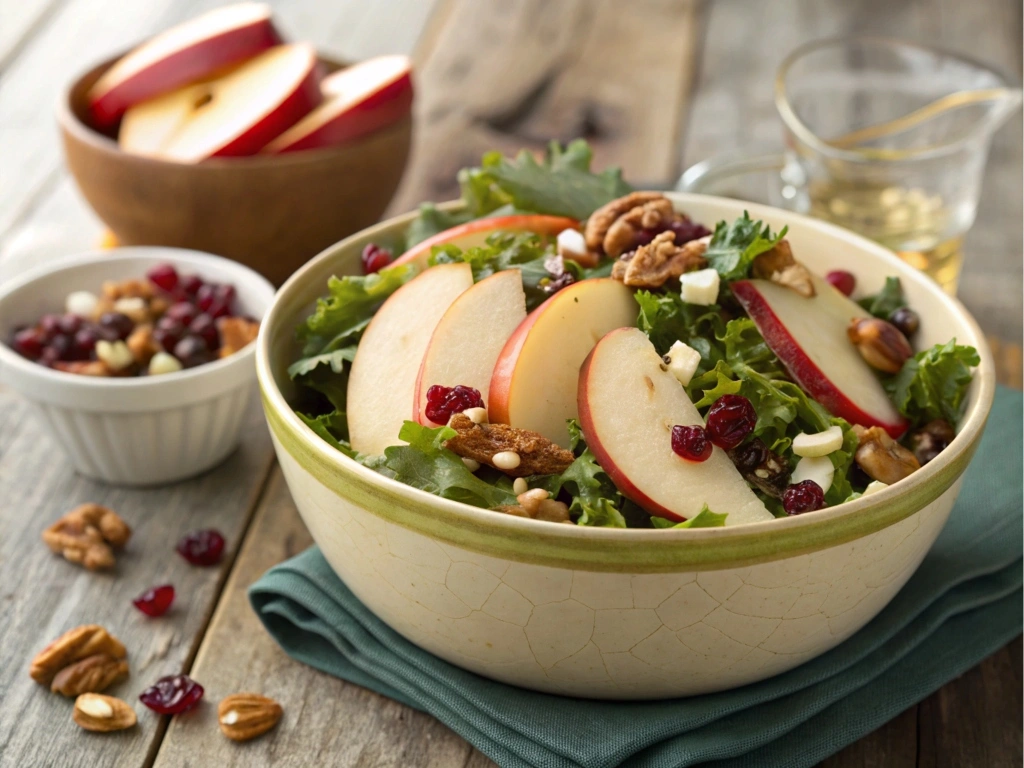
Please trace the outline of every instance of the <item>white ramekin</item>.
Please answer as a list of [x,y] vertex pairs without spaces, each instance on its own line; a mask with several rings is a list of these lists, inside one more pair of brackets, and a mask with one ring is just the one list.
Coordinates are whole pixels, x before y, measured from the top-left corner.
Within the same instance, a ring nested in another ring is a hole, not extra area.
[[142,277],[154,264],[171,263],[183,272],[197,274],[204,280],[234,284],[240,313],[261,319],[273,299],[274,288],[264,277],[239,263],[201,252],[166,247],[140,246],[84,254],[48,263],[0,286],[0,381],[23,396],[55,442],[68,455],[78,473],[117,485],[154,485],[183,479],[207,470],[228,456],[240,442],[242,424],[255,387],[254,344],[227,358],[184,371],[153,377],[123,378],[97,378],[56,371],[23,358],[5,344],[11,330],[18,325],[34,323],[45,312],[61,313],[66,295],[75,290],[99,291],[103,281]]

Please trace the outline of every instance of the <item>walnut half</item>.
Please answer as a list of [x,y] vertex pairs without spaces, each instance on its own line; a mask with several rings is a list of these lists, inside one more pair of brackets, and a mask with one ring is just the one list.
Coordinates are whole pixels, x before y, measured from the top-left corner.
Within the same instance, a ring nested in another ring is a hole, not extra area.
[[684,273],[704,268],[708,264],[703,255],[707,248],[710,238],[706,237],[688,242],[680,247],[675,244],[675,236],[673,232],[667,231],[659,234],[649,244],[638,247],[631,257],[618,260],[613,266],[611,276],[630,287],[651,289],[661,287],[670,279],[677,278]]
[[42,538],[49,548],[71,562],[82,564],[89,570],[101,570],[111,568],[115,563],[112,547],[123,547],[131,536],[131,529],[119,516],[110,509],[94,503],[86,503],[74,509],[43,531]]
[[790,245],[787,240],[782,240],[771,249],[757,256],[752,263],[752,275],[756,278],[765,279],[793,290],[806,298],[813,298],[816,294],[810,271],[803,265],[794,259]]

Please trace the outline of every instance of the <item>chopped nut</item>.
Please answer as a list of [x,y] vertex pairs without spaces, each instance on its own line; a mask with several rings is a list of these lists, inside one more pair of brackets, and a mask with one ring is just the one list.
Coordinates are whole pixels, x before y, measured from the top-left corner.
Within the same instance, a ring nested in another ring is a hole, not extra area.
[[704,268],[708,263],[703,256],[709,242],[707,237],[689,242],[680,247],[675,244],[675,236],[673,232],[667,231],[656,236],[649,244],[639,247],[630,258],[617,261],[614,265],[611,276],[621,281],[627,286],[641,288],[658,288],[670,279],[679,277],[683,273]]
[[562,523],[566,522],[570,522],[569,509],[565,503],[556,500],[548,499],[541,501],[537,513],[534,515],[534,519],[550,522]]
[[111,342],[104,340],[98,340],[95,347],[97,357],[107,368],[111,373],[118,373],[128,368],[134,361],[132,353],[124,341]]
[[754,438],[749,441],[728,451],[729,457],[745,479],[767,495],[775,498],[781,499],[790,481],[790,469],[784,458],[772,452],[760,438]]
[[816,294],[810,271],[794,258],[788,240],[782,240],[771,249],[757,256],[752,263],[752,275],[757,278],[766,279],[777,284],[790,288],[806,298],[813,298]]
[[149,361],[148,370],[149,375],[160,375],[177,372],[183,369],[181,362],[171,354],[163,351],[157,351]]
[[58,674],[65,668],[74,663],[98,654],[117,659],[124,659],[127,653],[123,644],[99,625],[83,625],[68,631],[52,642],[36,655],[30,667],[30,678],[43,685],[50,685]]
[[548,491],[544,489],[537,488],[520,493],[517,497],[517,502],[527,513],[531,517],[535,517],[540,508],[540,503],[548,499],[550,495]]
[[[658,192],[635,192],[612,201],[594,211],[588,219],[584,232],[586,246],[591,250],[599,252],[603,250],[606,236],[615,221],[621,216],[637,207],[654,201],[667,200],[663,194]],[[614,255],[605,250],[609,256]],[[613,256],[618,257],[621,251]]]
[[169,308],[172,303],[167,297],[158,295],[149,300],[149,312],[151,320],[159,319]]
[[904,362],[913,355],[912,347],[904,335],[892,323],[876,318],[853,318],[848,327],[848,338],[855,345],[866,362],[875,369],[892,374],[898,373]]
[[227,697],[221,701],[218,707],[218,719],[221,730],[228,738],[239,742],[251,740],[273,728],[283,716],[283,708],[273,699],[255,693],[239,693]]
[[[515,477],[524,477],[532,475],[561,473],[575,460],[572,452],[561,448],[540,434],[502,424],[476,424],[468,417],[460,413],[453,416],[447,425],[459,433],[446,442],[445,446],[460,456],[493,466]],[[519,455],[518,466],[503,469],[494,462],[494,456],[505,452],[513,452]]]
[[111,510],[96,504],[84,504],[69,512],[41,533],[43,540],[54,552],[62,555],[71,562],[80,563],[90,570],[98,570],[113,567],[115,561],[111,547],[123,547],[131,536],[131,529]]
[[562,523],[571,523],[569,508],[565,503],[549,498],[550,494],[546,490],[537,488],[529,490],[517,496],[518,504],[498,507],[494,510],[506,514],[549,522]]
[[471,472],[475,472],[480,469],[481,463],[470,458],[465,457],[461,457],[462,462],[467,468]]
[[488,418],[486,409],[481,407],[467,408],[462,413],[472,420],[475,424],[485,423]]
[[513,470],[518,467],[521,462],[521,457],[514,451],[502,451],[494,454],[491,458],[491,465],[504,471]]
[[76,699],[72,717],[77,724],[86,730],[98,732],[112,732],[126,729],[136,725],[137,719],[134,710],[125,702],[120,699],[95,693],[83,693]]
[[137,326],[128,337],[125,343],[135,362],[142,366],[148,366],[152,358],[162,349],[153,337],[152,325],[146,323]]
[[70,697],[77,696],[83,693],[103,691],[111,685],[128,677],[129,671],[128,661],[121,659],[117,659],[105,653],[92,655],[62,669],[54,678],[51,685],[51,691]]
[[221,346],[219,352],[221,358],[229,356],[239,351],[256,339],[259,331],[259,323],[251,321],[241,317],[224,317],[217,320],[217,326],[221,341]]
[[105,281],[102,286],[102,296],[113,302],[125,298],[136,298],[149,299],[153,297],[154,293],[153,285],[146,279],[128,279],[121,281]]
[[527,482],[524,478],[515,478],[513,485],[513,491],[517,496],[524,493],[529,490]]
[[929,422],[909,435],[909,442],[913,452],[918,461],[923,465],[931,461],[955,439],[955,431],[947,421],[940,419]]
[[859,446],[855,454],[855,460],[858,466],[872,479],[891,485],[908,476],[922,466],[913,453],[890,437],[886,431],[880,427],[865,428],[858,425],[853,427],[859,439]]
[[78,375],[84,375],[102,377],[107,377],[111,375],[110,371],[102,361],[97,360],[95,361],[58,361],[53,364],[55,369],[58,370]]
[[114,311],[125,315],[130,318],[133,322],[138,324],[147,322],[151,320],[147,301],[139,297],[131,297],[129,298],[122,298],[115,301],[113,307]]

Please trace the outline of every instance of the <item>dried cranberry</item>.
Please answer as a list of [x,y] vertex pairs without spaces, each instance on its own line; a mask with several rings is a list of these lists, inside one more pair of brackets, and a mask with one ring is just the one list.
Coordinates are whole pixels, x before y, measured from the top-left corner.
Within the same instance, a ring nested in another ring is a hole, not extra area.
[[161,319],[167,318],[175,320],[186,326],[194,320],[199,313],[195,305],[187,301],[179,301],[169,307]]
[[369,243],[364,248],[361,254],[361,261],[365,275],[375,273],[388,265],[392,260],[392,254],[390,250],[381,247],[373,243]]
[[182,295],[189,297],[195,297],[200,289],[204,284],[201,278],[196,275],[183,275],[180,279],[178,290]]
[[203,338],[197,335],[187,335],[174,345],[173,354],[185,368],[195,367],[207,363],[213,358],[209,346]]
[[225,545],[225,540],[219,532],[213,529],[207,529],[190,532],[180,539],[176,546],[176,551],[190,563],[199,566],[210,566],[215,565],[220,561]]
[[58,350],[48,346],[43,349],[39,357],[36,361],[40,364],[49,367],[53,367],[54,364],[60,361],[60,354]]
[[170,608],[175,596],[175,591],[172,585],[166,584],[149,589],[134,599],[133,603],[140,611],[149,616],[154,617],[162,616]]
[[711,455],[713,451],[713,447],[707,436],[705,429],[700,426],[694,426],[674,425],[671,431],[671,447],[675,453],[685,459],[696,462],[706,461]]
[[212,317],[205,313],[201,313],[191,321],[188,329],[190,333],[194,334],[202,338],[211,350],[218,348],[220,345],[219,335],[216,323]]
[[835,270],[826,273],[826,280],[844,295],[848,297],[853,294],[856,284],[856,277],[851,273],[844,270]]
[[214,296],[212,302],[204,309],[212,318],[218,318],[232,315],[231,309],[235,296],[235,290],[233,286],[229,285],[216,285],[213,292]]
[[212,306],[216,298],[216,286],[213,284],[202,284],[196,294],[196,303],[200,310],[205,312]]
[[749,400],[741,395],[727,394],[722,396],[711,405],[706,420],[706,428],[712,443],[726,450],[734,448],[742,442],[754,429],[757,419],[757,414]]
[[92,354],[99,339],[99,336],[95,328],[89,327],[84,327],[74,335],[73,353],[77,359],[88,359]]
[[707,236],[712,233],[706,227],[689,219],[682,219],[671,223],[668,228],[674,233],[675,237],[674,241],[676,245],[682,245],[688,242]]
[[166,263],[153,267],[147,274],[148,280],[162,290],[168,292],[172,292],[177,286],[179,282],[179,276],[174,266]]
[[34,360],[40,356],[44,347],[44,340],[43,335],[39,329],[35,328],[28,328],[17,332],[14,337],[13,342],[13,346],[16,351],[28,358]]
[[824,499],[824,492],[818,484],[811,480],[804,480],[787,488],[783,494],[782,500],[785,511],[790,515],[795,515],[820,509],[825,506]]
[[58,334],[53,337],[48,344],[47,348],[53,350],[57,360],[68,360],[71,356],[73,345],[72,337],[62,334]]
[[915,334],[919,327],[920,319],[917,313],[908,307],[902,307],[893,311],[889,317],[889,322],[899,329],[908,338]]
[[58,325],[60,333],[73,336],[82,328],[83,322],[82,318],[73,314],[65,314],[60,319]]
[[641,229],[636,231],[633,238],[631,250],[634,250],[642,246],[649,244],[660,231],[656,229]]
[[115,312],[108,312],[100,316],[99,323],[101,328],[107,330],[116,335],[118,339],[122,340],[127,338],[131,333],[134,327],[133,321],[127,316],[121,313]]
[[37,325],[44,338],[48,341],[53,338],[56,334],[60,332],[60,328],[61,316],[53,314],[44,314]]
[[157,713],[171,715],[180,714],[191,709],[203,698],[204,688],[185,674],[161,677],[153,686],[148,688],[140,694],[139,699],[146,706]]
[[484,407],[484,402],[479,391],[473,388],[461,385],[450,388],[439,385],[433,385],[426,391],[427,403],[425,410],[426,417],[436,424],[446,424],[453,414],[459,413],[473,407]]

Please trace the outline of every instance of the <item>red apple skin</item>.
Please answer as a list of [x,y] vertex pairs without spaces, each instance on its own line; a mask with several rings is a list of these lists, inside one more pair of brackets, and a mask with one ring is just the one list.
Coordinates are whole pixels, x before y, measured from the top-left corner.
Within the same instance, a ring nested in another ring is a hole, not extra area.
[[553,300],[553,296],[531,312],[527,317],[516,329],[506,342],[498,356],[489,387],[487,398],[489,420],[494,423],[510,424],[510,420],[508,399],[514,371],[521,351],[532,328],[542,311]]
[[421,262],[425,265],[433,247],[455,241],[472,234],[487,231],[532,232],[553,237],[565,229],[578,229],[579,221],[566,217],[532,214],[522,214],[502,217],[479,219],[452,228],[439,233],[415,245],[395,260],[393,266],[413,262]]
[[[588,439],[587,446],[594,455],[598,463],[622,494],[645,509],[649,513],[676,522],[685,522],[685,518],[659,504],[638,489],[620,470],[602,444],[597,439]],[[600,346],[598,345],[589,353],[581,367],[577,393],[577,408],[581,428],[585,435],[596,435],[596,430],[587,395],[588,380],[592,361]],[[614,334],[624,330],[634,330],[626,328],[611,331],[608,335]]]
[[[327,147],[355,140],[394,123],[410,113],[413,100],[412,76],[408,73],[390,83],[363,101],[339,113],[309,133],[288,145],[271,149],[276,154]],[[324,106],[329,103],[330,97],[329,93]]]
[[319,84],[322,76],[322,69],[318,62],[307,74],[299,86],[274,109],[258,122],[230,141],[211,153],[211,157],[245,156],[255,154],[267,144],[301,119],[321,102],[322,96]]
[[168,56],[118,82],[111,83],[101,91],[96,87],[105,85],[102,77],[90,94],[90,114],[95,126],[107,130],[116,123],[127,109],[136,104],[206,77],[220,70],[241,62],[281,43],[282,39],[268,17],[245,26],[236,28]]
[[734,282],[731,286],[733,293],[755,323],[772,350],[781,360],[793,378],[807,394],[823,405],[830,413],[851,423],[867,427],[876,426],[882,427],[892,438],[897,439],[906,431],[908,424],[905,420],[895,423],[884,423],[864,411],[845,396],[805,354],[755,287],[748,280]]

